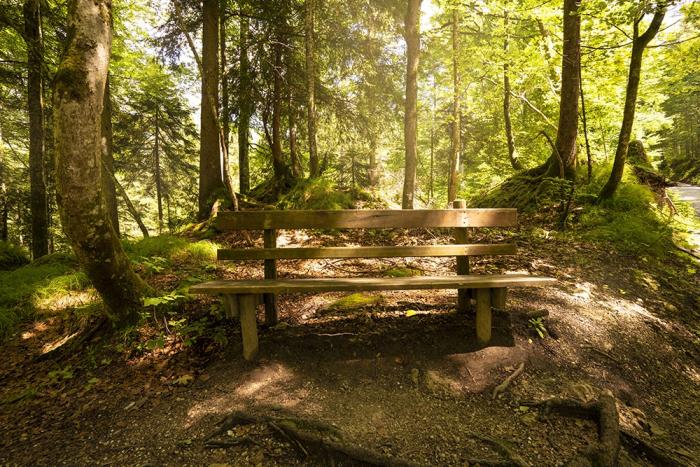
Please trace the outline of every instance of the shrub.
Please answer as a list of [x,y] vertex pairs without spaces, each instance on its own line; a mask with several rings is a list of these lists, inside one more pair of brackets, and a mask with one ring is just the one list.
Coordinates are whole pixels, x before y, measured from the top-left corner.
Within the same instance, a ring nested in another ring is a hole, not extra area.
[[26,252],[21,248],[15,245],[5,241],[0,241],[0,270],[12,270],[29,263],[29,258]]

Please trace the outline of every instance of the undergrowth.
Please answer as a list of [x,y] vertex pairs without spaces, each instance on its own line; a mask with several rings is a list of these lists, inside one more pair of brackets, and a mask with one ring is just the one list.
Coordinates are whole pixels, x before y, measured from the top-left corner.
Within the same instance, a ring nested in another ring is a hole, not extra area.
[[0,241],[0,271],[15,269],[28,263],[29,263],[29,258],[26,252],[21,248],[11,243],[4,241]]

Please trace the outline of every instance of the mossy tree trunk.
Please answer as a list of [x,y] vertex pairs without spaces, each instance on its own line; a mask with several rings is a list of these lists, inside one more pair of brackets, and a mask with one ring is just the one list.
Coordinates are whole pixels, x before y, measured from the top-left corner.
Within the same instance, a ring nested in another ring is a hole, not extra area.
[[44,113],[42,65],[43,61],[43,46],[40,7],[40,0],[26,0],[23,10],[24,20],[24,39],[27,47],[28,67],[27,90],[29,119],[29,155],[31,200],[30,205],[31,210],[32,256],[35,259],[48,254],[49,235],[48,230],[48,203],[46,189],[44,154]]
[[635,111],[640,80],[642,62],[644,51],[649,43],[657,34],[663,21],[666,10],[664,2],[659,2],[652,20],[648,28],[643,34],[639,35],[639,24],[644,16],[643,12],[635,19],[634,26],[632,50],[629,67],[628,82],[626,90],[625,103],[623,118],[617,145],[612,172],[608,180],[599,195],[600,199],[607,199],[613,196],[622,178],[634,121]]
[[504,10],[504,39],[503,48],[504,56],[503,71],[504,93],[503,107],[504,115],[504,122],[509,160],[513,169],[519,172],[523,167],[519,160],[518,155],[516,151],[512,126],[510,101],[511,93],[511,89],[509,72],[510,66],[508,54],[509,48],[509,15],[508,10]]
[[558,176],[562,171],[557,162],[557,153],[563,164],[564,177],[571,180],[575,178],[575,172],[577,149],[576,143],[578,127],[579,75],[580,51],[580,29],[579,0],[565,0],[563,12],[563,40],[562,71],[559,114],[559,121],[554,153],[548,168],[547,175]]
[[201,131],[200,135],[199,186],[199,203],[198,216],[200,220],[208,218],[213,204],[219,194],[223,193],[225,189],[222,176],[221,151],[219,132],[220,128],[216,116],[219,97],[218,88],[219,84],[218,37],[219,0],[203,0],[202,65],[202,80],[200,117]]
[[54,101],[54,138],[56,146],[56,184],[62,225],[81,266],[104,301],[109,318],[117,325],[132,323],[138,319],[142,295],[146,288],[145,284],[133,270],[109,219],[102,192],[102,184],[94,182],[101,180],[102,162],[101,121],[111,46],[111,3],[107,0],[74,0],[69,21],[69,43],[55,76]]
[[420,14],[421,0],[408,0],[404,25],[404,36],[406,44],[406,86],[404,117],[405,172],[402,199],[402,209],[414,209],[414,203],[417,165],[417,112],[418,90],[417,80],[419,65],[420,43]]

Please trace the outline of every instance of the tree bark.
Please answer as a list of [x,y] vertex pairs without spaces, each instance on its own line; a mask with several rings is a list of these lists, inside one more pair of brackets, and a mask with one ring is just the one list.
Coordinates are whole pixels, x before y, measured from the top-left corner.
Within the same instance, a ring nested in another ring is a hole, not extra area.
[[209,217],[215,199],[225,188],[222,175],[221,152],[219,133],[219,124],[217,120],[216,109],[218,105],[218,80],[219,74],[218,53],[218,34],[219,0],[203,0],[202,64],[202,81],[200,115],[200,153],[199,202],[198,219],[203,220]]
[[309,156],[309,162],[310,178],[317,177],[320,173],[319,160],[317,151],[316,132],[316,124],[317,116],[315,94],[316,66],[315,61],[315,40],[314,36],[315,6],[315,0],[305,0],[305,55],[307,79],[307,117]]
[[[458,67],[459,39],[459,16],[457,8],[454,7],[452,17],[452,29],[451,33],[452,45],[452,68],[453,90],[453,109],[452,122],[451,143],[450,166],[448,185],[448,204],[450,205],[455,200],[459,185],[459,173],[461,142],[461,115],[460,76]],[[431,158],[433,157],[432,150],[432,138],[431,141]]]
[[580,88],[581,110],[581,114],[584,134],[584,138],[586,150],[587,160],[587,183],[590,183],[592,178],[592,158],[589,139],[588,132],[587,119],[587,115],[586,111],[584,91],[583,87],[582,76],[581,64],[579,62],[579,82]]
[[420,44],[420,12],[421,0],[408,0],[404,26],[404,36],[406,43],[407,62],[406,67],[406,87],[404,121],[405,167],[402,205],[402,209],[414,209],[414,203],[417,165],[417,103],[418,93],[417,80],[419,64]]
[[241,9],[240,23],[239,48],[239,110],[238,133],[239,159],[239,189],[241,193],[246,194],[250,191],[249,154],[249,130],[251,114],[251,102],[248,49],[248,43],[249,21],[244,15]]
[[[0,241],[8,241],[8,229],[9,207],[6,179],[4,154],[2,150],[3,147],[0,143]],[[0,137],[1,135],[1,129],[0,131]]]
[[34,259],[48,254],[48,207],[44,166],[44,112],[42,66],[43,60],[43,46],[40,7],[40,0],[26,0],[23,10],[24,18],[24,39],[27,46],[28,64],[28,95],[29,131],[29,154],[30,176],[32,235],[32,255]]
[[160,135],[159,108],[156,106],[154,128],[154,174],[156,189],[158,220],[158,233],[161,234],[163,225],[162,187],[161,169],[160,158]]
[[[290,88],[288,100],[288,115],[289,137],[289,146],[292,175],[297,178],[303,176],[303,170],[297,148],[297,139],[296,108],[295,110],[293,95]],[[287,63],[287,73],[289,73],[290,63]]]
[[652,21],[648,28],[643,34],[639,35],[639,24],[643,17],[643,12],[634,23],[633,42],[629,67],[628,82],[626,90],[623,118],[617,145],[612,171],[608,180],[599,195],[600,199],[608,199],[613,196],[622,178],[633,126],[641,73],[643,54],[648,44],[657,34],[663,21],[666,10],[663,2],[658,2]]
[[126,325],[137,321],[141,307],[141,297],[147,286],[134,272],[118,238],[109,221],[100,183],[102,166],[101,117],[111,46],[111,3],[107,0],[74,0],[69,21],[70,34],[67,48],[54,78],[54,138],[56,145],[56,176],[58,200],[63,228],[82,267],[105,303],[107,316],[115,325]]
[[507,9],[504,12],[504,43],[503,47],[504,55],[503,73],[504,89],[504,98],[503,105],[505,132],[509,158],[511,165],[514,170],[519,171],[524,169],[518,158],[515,146],[514,138],[513,134],[510,107],[511,87],[509,77],[509,59],[508,55],[509,47],[509,15]]
[[116,177],[114,173],[103,161],[102,164],[102,175],[110,177],[112,182],[125,204],[129,212],[141,231],[144,238],[149,238],[149,232],[142,219],[142,218],[131,201],[126,191]]
[[102,160],[104,164],[108,169],[110,174],[103,172],[101,178],[103,193],[110,221],[117,235],[120,236],[120,231],[115,184],[111,175],[114,171],[113,144],[112,115],[112,109],[110,83],[109,75],[105,87],[103,107],[101,118],[102,146]]
[[[579,76],[580,52],[580,15],[578,14],[579,0],[565,0],[563,12],[563,39],[562,72],[558,131],[555,145],[556,149],[555,153],[561,157],[565,178],[571,180],[575,179],[575,170],[577,146],[576,142],[578,126]],[[560,170],[556,163],[550,163],[547,175],[552,176],[558,176]]]
[[219,33],[220,55],[220,72],[221,94],[221,122],[223,135],[222,166],[222,176],[226,186],[231,186],[230,163],[229,153],[230,149],[230,104],[228,80],[227,65],[226,26],[226,0],[220,0],[219,17]]
[[282,187],[287,174],[283,155],[281,139],[282,89],[282,78],[281,74],[282,70],[282,38],[278,37],[275,41],[274,48],[273,86],[272,105],[272,145],[273,171],[277,187]]

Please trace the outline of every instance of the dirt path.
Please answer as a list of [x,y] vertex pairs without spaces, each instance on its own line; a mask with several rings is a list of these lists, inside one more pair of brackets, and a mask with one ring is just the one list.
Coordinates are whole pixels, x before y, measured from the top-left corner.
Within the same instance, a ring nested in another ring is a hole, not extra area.
[[700,217],[700,187],[695,186],[681,183],[674,187],[667,188],[668,190],[678,195],[680,200],[688,202],[693,206],[698,217]]
[[[327,307],[341,295],[283,296],[280,301],[282,326],[262,331],[260,360],[248,364],[240,358],[241,345],[236,323],[229,323],[228,343],[220,352],[207,345],[186,348],[176,345],[150,351],[114,352],[114,347],[86,353],[60,365],[31,363],[31,358],[41,347],[51,324],[30,326],[3,350],[6,358],[0,369],[0,401],[29,387],[37,388],[33,397],[0,406],[0,465],[318,465],[314,460],[300,457],[292,445],[259,428],[225,434],[232,444],[229,448],[207,449],[204,440],[231,411],[242,410],[274,416],[289,414],[333,425],[355,444],[424,465],[464,465],[468,459],[484,459],[494,463],[506,461],[502,449],[486,440],[494,440],[518,455],[527,465],[562,465],[597,437],[592,422],[545,414],[520,403],[562,395],[586,401],[607,390],[616,398],[623,428],[675,455],[685,465],[700,465],[700,365],[698,317],[700,278],[680,284],[674,274],[685,271],[686,265],[618,255],[591,245],[569,244],[544,237],[509,239],[522,245],[519,256],[482,259],[473,262],[474,272],[521,271],[558,277],[558,286],[540,290],[512,290],[507,312],[496,314],[493,343],[483,349],[474,344],[473,317],[454,314],[455,292],[445,291],[389,292],[371,306],[353,310],[331,310]],[[365,275],[396,264],[371,261],[287,262],[279,271],[282,276],[329,274],[337,269],[337,275]],[[454,271],[454,259],[430,259],[399,262],[433,275]],[[500,398],[492,399],[492,389],[524,361],[525,371]],[[541,339],[524,312],[547,309],[546,337]],[[623,465],[649,465],[636,451],[623,451]],[[237,267],[230,275],[258,275],[260,270]],[[435,239],[428,235],[418,241],[429,242]],[[197,304],[205,310],[211,302]]]

